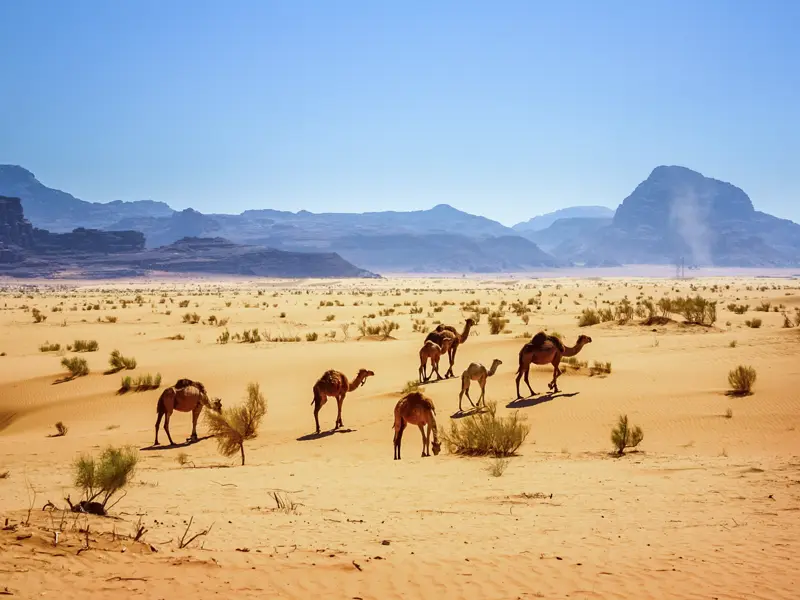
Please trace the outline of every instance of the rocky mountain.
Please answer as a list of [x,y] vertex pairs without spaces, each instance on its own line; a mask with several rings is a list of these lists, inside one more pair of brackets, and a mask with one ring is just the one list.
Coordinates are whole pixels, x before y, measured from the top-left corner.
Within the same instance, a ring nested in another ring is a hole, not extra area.
[[699,173],[681,166],[658,166],[619,206],[610,225],[599,229],[575,247],[568,249],[564,257],[574,261],[605,261],[619,263],[659,264],[672,263],[684,256],[687,264],[727,266],[792,266],[800,264],[800,225],[755,210],[752,202],[744,191],[729,183],[706,177]]
[[36,226],[54,232],[72,231],[76,227],[103,229],[108,228],[121,219],[129,217],[166,217],[175,212],[165,203],[146,200],[131,202],[115,201],[107,203],[92,203],[81,200],[63,191],[47,187],[38,181],[30,171],[15,165],[0,165],[0,195],[20,198],[26,215]]
[[513,226],[513,230],[521,234],[532,232],[541,231],[549,227],[559,220],[566,219],[611,219],[614,215],[614,210],[603,206],[576,206],[561,209],[548,213],[534,217],[527,221],[519,223]]
[[596,232],[612,224],[613,218],[574,217],[558,219],[545,229],[524,231],[520,232],[522,236],[538,245],[543,250],[555,256],[571,256],[579,251],[585,241],[592,239]]
[[214,273],[277,277],[377,277],[374,273],[358,268],[334,253],[301,253],[238,245],[221,238],[184,238],[167,246],[145,251],[145,236],[139,231],[104,231],[80,228],[68,233],[54,233],[33,227],[25,217],[20,199],[0,196],[0,274],[21,277],[49,277],[67,273],[74,277],[100,278],[144,275],[153,271],[184,273]]

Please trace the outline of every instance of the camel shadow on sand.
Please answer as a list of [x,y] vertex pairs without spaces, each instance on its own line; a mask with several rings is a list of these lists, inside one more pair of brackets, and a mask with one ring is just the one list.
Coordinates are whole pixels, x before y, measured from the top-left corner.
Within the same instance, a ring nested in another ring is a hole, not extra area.
[[579,392],[569,393],[565,393],[561,392],[557,393],[549,392],[549,393],[534,397],[522,398],[511,401],[505,407],[513,409],[532,407],[551,401],[558,398],[570,398],[579,394]]
[[196,440],[187,439],[184,443],[151,445],[149,446],[140,448],[140,451],[172,450],[173,449],[185,448],[203,441],[215,437],[210,435],[200,437]]
[[341,428],[339,429],[333,429],[316,433],[307,434],[297,438],[296,437],[296,441],[307,441],[320,439],[328,437],[338,433],[344,434],[354,432],[358,430],[347,428]]
[[476,415],[482,412],[486,412],[486,409],[482,406],[480,407],[474,407],[464,411],[463,410],[457,411],[450,416],[451,419],[459,419],[464,418],[470,416]]

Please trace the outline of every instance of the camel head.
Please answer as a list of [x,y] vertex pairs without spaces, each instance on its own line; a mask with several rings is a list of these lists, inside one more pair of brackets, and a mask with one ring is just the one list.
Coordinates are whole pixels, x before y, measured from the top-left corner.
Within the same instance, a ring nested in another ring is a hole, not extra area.
[[470,327],[472,327],[475,325],[475,321],[471,318],[467,318],[465,322],[466,325]]
[[219,413],[221,413],[222,409],[222,402],[220,398],[215,398],[211,403],[210,401],[209,408],[213,411]]
[[580,335],[577,341],[577,345],[583,346],[584,345],[592,342],[592,338],[586,335]]
[[431,443],[431,449],[433,453],[435,456],[439,454],[440,453],[441,445],[438,439],[434,439]]
[[375,376],[374,372],[366,369],[361,368],[358,373],[357,378],[361,379],[361,381],[360,385],[363,386],[369,376]]

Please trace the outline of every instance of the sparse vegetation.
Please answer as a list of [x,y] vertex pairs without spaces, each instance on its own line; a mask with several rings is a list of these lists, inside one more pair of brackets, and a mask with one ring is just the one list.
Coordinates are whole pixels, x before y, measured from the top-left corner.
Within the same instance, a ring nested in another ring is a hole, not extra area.
[[611,362],[594,361],[590,370],[590,375],[611,374],[612,370]]
[[529,425],[524,422],[525,417],[516,411],[505,417],[497,417],[497,406],[495,402],[488,402],[485,410],[457,421],[451,420],[450,431],[442,431],[442,438],[451,453],[473,456],[482,456],[489,455],[497,457],[502,457],[514,455],[526,438],[530,431]]
[[618,455],[623,455],[625,448],[634,448],[638,446],[643,439],[643,432],[640,426],[630,427],[627,415],[620,415],[618,423],[616,428],[612,429],[611,436],[611,440]]
[[584,309],[579,317],[579,327],[583,327],[592,326],[600,323],[601,321],[600,317],[596,310],[588,308]]
[[249,383],[247,390],[247,398],[244,404],[237,407],[225,409],[220,413],[213,411],[204,411],[205,417],[210,434],[216,438],[219,452],[226,457],[234,456],[238,452],[241,456],[241,465],[245,464],[244,442],[256,438],[260,424],[267,411],[266,401],[257,383]]
[[41,312],[38,308],[33,308],[31,311],[34,321],[34,323],[41,323],[47,320],[47,316]]
[[88,375],[90,371],[86,359],[78,357],[72,357],[70,358],[64,357],[61,362],[62,366],[66,368],[70,375],[69,379]]
[[50,437],[61,437],[65,436],[68,432],[68,427],[64,425],[63,421],[58,421],[55,425],[56,433]]
[[741,365],[730,371],[728,377],[728,381],[733,393],[737,395],[748,395],[752,393],[752,389],[757,377],[756,371],[753,367]]
[[755,319],[745,321],[745,325],[748,327],[756,329],[761,327],[763,321],[759,318],[753,318]]
[[201,318],[198,313],[194,312],[195,313],[185,313],[182,318],[182,322],[189,324],[196,324],[200,322]]
[[[134,474],[138,460],[138,454],[134,448],[130,447],[119,448],[109,447],[103,451],[98,460],[89,455],[80,456],[73,464],[74,485],[82,491],[83,500],[76,506],[72,506],[73,510],[105,515],[116,503],[108,505],[109,501],[129,484]],[[91,505],[99,501],[100,510]]]
[[505,328],[508,323],[508,319],[503,316],[502,317],[502,313],[494,313],[489,316],[488,320],[490,332],[491,335],[497,335],[504,331]]
[[61,344],[57,343],[50,344],[49,342],[46,342],[39,347],[40,352],[57,352],[61,350]]
[[112,372],[116,372],[124,369],[128,370],[132,370],[136,368],[137,362],[135,358],[121,355],[120,351],[115,349],[110,353],[109,362]]
[[318,340],[319,335],[315,332],[311,332],[306,334],[306,341],[310,342],[314,342]]
[[489,463],[486,468],[487,472],[494,477],[499,477],[503,475],[507,468],[510,462],[510,459],[505,457],[497,457],[490,459]]
[[402,389],[401,393],[405,395],[406,394],[417,391],[420,391],[424,389],[421,384],[418,380],[408,380]]
[[99,343],[95,340],[75,340],[71,346],[67,346],[67,351],[82,352],[96,352],[99,348]]

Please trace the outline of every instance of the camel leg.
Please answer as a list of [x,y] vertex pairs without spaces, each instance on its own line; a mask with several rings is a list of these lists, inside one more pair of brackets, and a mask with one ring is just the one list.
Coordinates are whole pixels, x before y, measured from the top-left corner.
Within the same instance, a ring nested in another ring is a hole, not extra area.
[[420,383],[424,383],[427,379],[426,372],[426,365],[427,361],[425,362],[420,364],[420,366],[418,372],[418,379]]
[[434,370],[437,376],[437,381],[443,380],[442,379],[442,377],[439,371],[439,361],[437,360],[436,362],[432,362],[432,371],[431,375],[433,375]]
[[168,437],[170,444],[170,445],[174,445],[174,441],[172,440],[171,435],[169,429],[169,424],[171,416],[171,413],[167,412],[164,417],[164,429]]
[[560,393],[557,385],[557,379],[562,373],[557,365],[554,365],[554,371],[553,380],[550,387],[554,393]]
[[342,407],[345,396],[344,394],[337,398],[337,408],[338,406],[337,418],[335,428],[336,429],[343,427],[342,416]]
[[479,406],[482,402],[485,407],[485,381],[481,381],[480,383],[481,387],[481,395],[479,399],[478,404]]
[[159,444],[158,437],[158,433],[162,418],[165,414],[161,412],[159,412],[157,418],[157,420],[155,426],[155,437],[154,446],[158,446]]
[[454,377],[453,369],[455,360],[456,352],[456,347],[451,347],[448,351],[449,366],[448,370],[445,375],[445,379],[446,378]]
[[198,419],[201,413],[203,408],[202,404],[198,404],[192,412],[192,426],[191,441],[196,442],[198,439],[196,428]]
[[425,432],[425,428],[423,424],[419,424],[418,426],[420,430],[422,438],[422,457],[426,457],[429,456],[428,445],[428,439]]
[[395,432],[394,441],[394,450],[395,454],[394,459],[399,461],[401,458],[400,453],[402,437],[406,424],[404,420],[402,420],[399,427]]
[[316,433],[319,434],[320,432],[320,427],[318,415],[321,408],[322,404],[319,400],[315,399],[314,417],[315,419],[316,429]]
[[529,367],[528,367],[524,375],[524,380],[530,391],[531,395],[531,396],[535,396],[536,394],[531,387],[529,381]]

